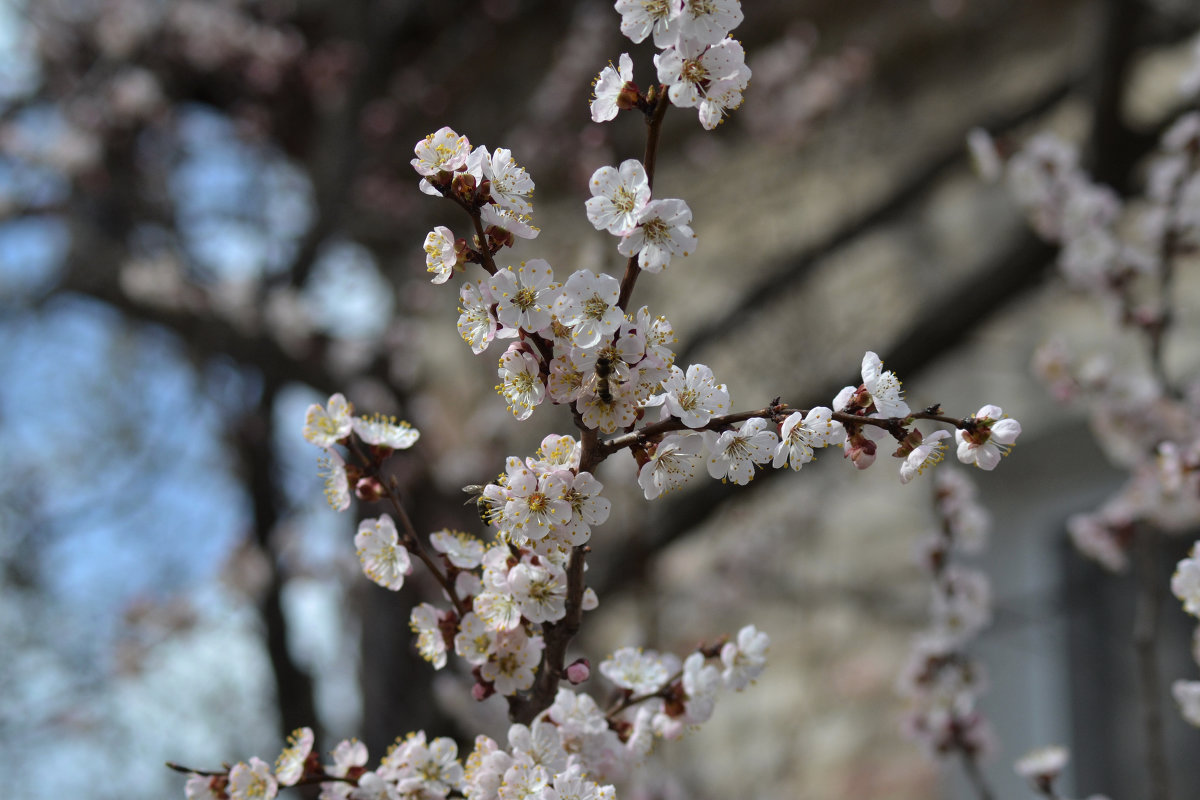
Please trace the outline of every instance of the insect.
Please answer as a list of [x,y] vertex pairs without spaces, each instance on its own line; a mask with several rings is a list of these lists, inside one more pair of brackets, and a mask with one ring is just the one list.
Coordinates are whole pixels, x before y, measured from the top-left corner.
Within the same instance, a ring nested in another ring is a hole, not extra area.
[[485,485],[467,485],[462,488],[463,491],[471,495],[463,504],[466,505],[475,504],[480,518],[484,525],[491,525],[491,519],[494,513],[494,507],[492,501],[487,498],[484,494]]
[[611,391],[610,380],[614,372],[612,360],[609,356],[601,355],[596,358],[594,371],[595,379],[595,391],[602,403],[613,404],[613,396]]

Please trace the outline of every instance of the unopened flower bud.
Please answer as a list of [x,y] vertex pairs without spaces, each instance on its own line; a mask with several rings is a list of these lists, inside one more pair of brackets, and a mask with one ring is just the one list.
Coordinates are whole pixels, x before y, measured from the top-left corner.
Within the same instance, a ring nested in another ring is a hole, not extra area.
[[355,485],[355,494],[361,500],[367,502],[374,502],[379,500],[385,495],[384,488],[379,480],[373,477],[362,477]]
[[495,692],[494,686],[490,683],[477,682],[473,686],[471,692],[473,698],[477,701],[481,702],[492,696]]
[[504,247],[512,247],[515,240],[514,234],[507,230],[496,226],[489,226],[485,231],[488,237],[492,252],[496,252]]
[[904,438],[897,449],[892,455],[898,458],[904,458],[910,454],[914,449],[920,445],[924,438],[920,431],[914,427]]
[[568,681],[573,685],[577,685],[587,680],[590,675],[590,665],[587,659],[583,658],[579,658],[567,667],[565,672]]
[[856,468],[862,470],[866,469],[872,465],[876,456],[876,444],[860,431],[853,434],[848,440],[844,452],[845,457],[850,459]]
[[474,194],[474,202],[477,206],[481,206],[491,201],[491,180],[485,179],[477,185]]
[[454,242],[453,247],[457,257],[456,266],[459,266],[463,264],[475,260],[475,255],[465,237],[457,237]]
[[475,177],[469,173],[464,172],[455,175],[451,184],[451,190],[453,194],[469,206],[475,203],[477,185]]
[[617,107],[624,110],[636,108],[642,98],[639,90],[636,84],[632,82],[626,82],[618,94],[616,100]]

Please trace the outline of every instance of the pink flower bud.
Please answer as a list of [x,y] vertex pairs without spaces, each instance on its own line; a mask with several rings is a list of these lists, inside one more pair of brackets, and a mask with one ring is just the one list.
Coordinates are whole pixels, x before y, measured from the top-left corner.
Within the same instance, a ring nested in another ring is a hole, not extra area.
[[371,477],[362,477],[355,485],[355,494],[361,500],[368,502],[372,502],[377,501],[385,495],[384,488],[378,479]]
[[590,665],[587,659],[581,658],[570,664],[566,669],[566,676],[568,681],[573,685],[577,685],[587,680],[590,675]]
[[857,469],[864,470],[873,464],[876,454],[876,445],[860,431],[852,435],[848,440],[844,453],[845,457],[850,459]]

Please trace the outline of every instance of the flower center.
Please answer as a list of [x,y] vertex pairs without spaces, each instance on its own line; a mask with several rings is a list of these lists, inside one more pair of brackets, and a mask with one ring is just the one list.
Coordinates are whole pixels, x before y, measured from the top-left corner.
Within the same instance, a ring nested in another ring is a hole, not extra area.
[[636,206],[636,196],[622,185],[617,191],[614,200],[614,205],[623,213],[630,213]]
[[681,70],[681,78],[686,82],[699,85],[708,80],[708,71],[698,59],[694,60],[686,59],[683,63]]
[[655,242],[664,240],[668,238],[669,230],[668,226],[659,218],[654,218],[641,224],[643,235],[646,240]]
[[594,294],[591,298],[587,299],[583,305],[583,313],[585,317],[595,319],[601,319],[610,307],[608,303],[597,294]]
[[527,287],[522,287],[516,294],[513,301],[515,305],[523,311],[527,311],[536,305],[537,297],[536,291]]

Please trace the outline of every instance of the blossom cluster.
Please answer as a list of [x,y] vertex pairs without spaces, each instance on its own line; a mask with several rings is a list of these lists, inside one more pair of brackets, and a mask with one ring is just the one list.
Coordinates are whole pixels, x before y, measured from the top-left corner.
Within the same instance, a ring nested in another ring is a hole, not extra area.
[[527,724],[515,723],[508,728],[506,748],[487,736],[480,735],[463,765],[454,740],[438,737],[429,742],[422,730],[397,740],[374,770],[367,770],[367,747],[356,740],[343,740],[331,752],[333,764],[322,765],[314,749],[314,732],[306,727],[293,733],[273,769],[258,757],[218,773],[191,773],[185,788],[187,800],[272,800],[281,787],[321,783],[321,800],[393,800],[407,796],[441,800],[455,793],[473,800],[506,800],[517,797],[545,800],[608,800],[616,797],[614,786],[602,782],[622,778],[651,751],[655,738],[676,739],[689,727],[708,720],[721,689],[740,691],[763,672],[770,638],[752,626],[745,626],[733,640],[693,652],[684,658],[624,647],[600,664],[600,670],[621,692],[611,709],[603,711],[590,696],[560,687],[552,704]]
[[304,438],[324,450],[320,463],[325,483],[325,495],[328,502],[335,510],[342,511],[349,507],[351,488],[360,499],[377,499],[381,488],[376,478],[367,475],[362,469],[348,465],[338,446],[350,443],[352,437],[374,450],[376,465],[392,451],[408,449],[419,439],[419,431],[407,422],[379,415],[353,416],[353,405],[338,392],[329,398],[326,405],[312,404],[307,408],[303,430]]
[[[657,3],[638,0],[617,0],[616,10],[622,14],[621,31],[636,44],[651,36],[660,52],[653,57],[658,81],[674,106],[681,108],[697,108],[701,124],[708,131],[720,124],[726,111],[740,106],[751,76],[741,44],[727,35],[745,18],[738,0],[663,0]],[[593,121],[600,122],[613,119],[619,109],[635,107],[650,100],[641,96],[633,79],[632,62],[627,54],[622,54],[618,69],[610,66],[600,73],[595,83],[595,98],[591,107]]]
[[1109,347],[1094,353],[1078,353],[1062,339],[1053,339],[1036,352],[1034,367],[1057,399],[1087,404],[1099,443],[1111,459],[1131,472],[1127,484],[1092,512],[1074,515],[1067,525],[1076,548],[1111,571],[1124,571],[1139,523],[1163,530],[1183,530],[1200,522],[1200,405],[1200,380],[1174,386],[1162,363],[1163,342],[1171,320],[1169,287],[1176,261],[1200,247],[1200,112],[1182,114],[1163,134],[1158,151],[1149,161],[1143,195],[1125,201],[1107,187],[1096,184],[1081,167],[1075,146],[1050,134],[1037,135],[1002,165],[988,137],[976,133],[972,147],[997,175],[1003,169],[1013,196],[1029,215],[1032,226],[1046,239],[1061,245],[1058,264],[1068,284],[1094,299],[1107,313],[1116,330],[1132,330],[1148,342],[1147,364],[1116,357]]
[[[1173,377],[1164,358],[1165,340],[1174,323],[1172,281],[1179,262],[1195,254],[1200,246],[1200,111],[1181,113],[1165,130],[1144,171],[1142,194],[1127,198],[1094,181],[1081,166],[1076,146],[1048,133],[1035,136],[1004,163],[994,142],[982,131],[974,131],[967,142],[977,165],[991,179],[1006,173],[1009,190],[1040,236],[1060,246],[1058,266],[1068,286],[1094,301],[1106,314],[1115,333],[1132,332],[1145,343],[1145,359],[1118,358],[1109,346],[1092,353],[1077,353],[1062,339],[1053,339],[1038,350],[1033,366],[1058,400],[1086,403],[1097,440],[1111,460],[1129,472],[1126,483],[1097,509],[1070,517],[1066,526],[1076,549],[1113,573],[1128,569],[1133,545],[1170,532],[1193,530],[1200,521],[1200,379]],[[1190,614],[1200,614],[1200,570],[1194,549],[1192,556],[1180,562],[1170,587]],[[1187,720],[1200,726],[1200,681],[1176,681],[1173,691]],[[1195,68],[1181,81],[1181,99],[1195,100]]]
[[909,658],[898,680],[898,690],[911,704],[903,729],[932,755],[941,756],[958,753],[975,760],[993,747],[991,728],[976,706],[979,696],[986,688],[986,676],[981,663],[966,652],[968,644],[991,622],[991,594],[989,580],[981,571],[958,564],[956,557],[961,554],[976,554],[983,549],[991,519],[978,503],[974,485],[959,471],[941,470],[935,475],[935,505],[941,528],[920,541],[919,563],[931,578],[930,626],[914,638]]
[[[510,455],[494,480],[467,488],[491,539],[448,528],[424,535],[414,529],[394,483],[381,473],[387,458],[418,443],[419,431],[395,419],[358,417],[340,393],[308,408],[303,435],[322,450],[327,499],[336,510],[349,508],[351,492],[363,502],[388,502],[392,510],[361,520],[353,541],[366,578],[386,589],[399,591],[419,561],[439,584],[442,598],[414,606],[408,620],[419,654],[439,670],[457,656],[476,700],[504,697],[513,723],[505,745],[481,735],[463,763],[453,743],[418,732],[398,741],[374,770],[368,770],[366,748],[352,740],[336,745],[332,765],[321,766],[309,731],[300,731],[273,774],[261,760],[189,779],[189,797],[217,800],[272,797],[278,786],[320,782],[325,800],[463,796],[478,800],[607,798],[659,739],[673,739],[710,718],[721,690],[741,691],[763,672],[770,639],[753,625],[684,657],[626,646],[600,663],[599,671],[618,691],[606,710],[575,688],[592,675],[587,658],[566,663],[567,645],[598,598],[586,584],[586,558],[612,507],[594,470],[606,458],[627,449],[637,465],[637,484],[649,501],[671,492],[704,470],[714,479],[745,485],[765,468],[800,470],[822,448],[836,445],[858,470],[873,464],[879,441],[892,437],[904,484],[939,462],[952,432],[917,428],[936,424],[953,429],[959,461],[993,470],[1022,429],[992,404],[965,418],[947,417],[937,404],[916,412],[905,402],[900,379],[871,351],[860,362],[861,383],[846,386],[828,406],[796,409],[778,399],[753,411],[734,411],[729,388],[704,364],[675,365],[675,330],[667,318],[630,303],[640,273],[658,273],[697,247],[690,208],[682,199],[653,197],[653,149],[667,107],[697,108],[703,127],[712,129],[739,102],[750,77],[741,46],[727,34],[743,20],[738,0],[617,1],[623,32],[637,43],[653,34],[658,82],[644,93],[632,81],[633,61],[626,53],[596,79],[592,116],[600,122],[637,107],[650,123],[647,158],[596,169],[584,211],[595,228],[616,237],[616,252],[626,260],[623,278],[589,270],[559,273],[542,257],[501,263],[501,253],[539,235],[532,221],[534,181],[508,149],[472,145],[470,139],[446,126],[416,142],[412,161],[421,193],[451,201],[465,213],[469,228],[460,233],[440,224],[424,238],[425,267],[436,286],[460,277],[458,333],[476,355],[501,340],[496,389],[518,421],[549,405],[568,408],[578,435],[548,434],[530,456]],[[945,523],[935,580],[934,627],[926,641],[928,685],[913,677],[929,738],[945,740],[950,724],[956,746],[982,748],[983,729],[971,707],[978,671],[958,651],[986,621],[987,586],[981,575],[944,564],[951,546],[969,550],[987,525],[961,477],[939,479]]]
[[454,740],[442,736],[429,741],[421,730],[396,741],[374,770],[367,770],[368,754],[366,746],[357,740],[342,740],[331,752],[333,763],[323,765],[314,747],[315,739],[311,728],[295,730],[272,770],[267,763],[256,757],[241,763],[222,773],[191,774],[185,789],[187,800],[273,800],[280,788],[321,783],[320,800],[389,800],[402,797],[417,797],[440,800],[464,789],[465,777]]

